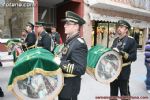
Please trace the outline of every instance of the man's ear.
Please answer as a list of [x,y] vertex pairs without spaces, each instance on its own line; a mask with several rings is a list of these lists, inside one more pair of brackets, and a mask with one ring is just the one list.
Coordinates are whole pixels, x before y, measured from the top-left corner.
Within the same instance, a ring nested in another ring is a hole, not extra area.
[[128,31],[129,31],[127,27],[126,27],[125,31],[126,29],[126,33],[128,33]]

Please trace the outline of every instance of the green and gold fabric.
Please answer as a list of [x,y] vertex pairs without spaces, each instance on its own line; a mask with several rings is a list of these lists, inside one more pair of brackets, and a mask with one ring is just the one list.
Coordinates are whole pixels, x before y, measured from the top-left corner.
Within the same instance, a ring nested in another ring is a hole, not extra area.
[[16,43],[21,43],[21,39],[17,38],[13,38],[15,39],[9,39],[6,43],[7,47],[9,48],[7,49],[12,49],[12,46],[18,44]]
[[98,61],[101,56],[106,52],[111,51],[111,49],[109,48],[107,48],[101,45],[97,45],[93,47],[88,51],[88,55],[87,62],[88,60],[87,66],[94,68],[95,68]]
[[19,38],[12,38],[14,39],[9,39],[7,42],[7,44],[11,42],[21,42],[21,39]]
[[37,99],[41,100],[41,98],[45,100],[46,100],[49,98],[53,98],[58,95],[58,94],[62,88],[63,84],[63,81],[62,72],[58,65],[53,61],[54,56],[52,53],[45,49],[41,48],[33,48],[35,49],[31,49],[21,54],[18,58],[12,71],[9,81],[8,85],[8,89],[11,91],[16,95],[18,99],[28,100],[32,98],[34,100],[34,99],[39,100]]
[[13,55],[13,57],[14,63],[18,57],[23,51],[21,45],[21,39],[17,38],[13,38],[15,39],[11,39],[7,41],[6,46],[7,44],[8,53]]
[[116,79],[118,76],[121,70],[122,59],[120,57],[118,53],[112,50],[110,49],[112,48],[107,48],[103,46],[99,45],[97,45],[93,47],[88,51],[87,65],[87,69],[86,72],[98,81],[102,83],[109,83]]

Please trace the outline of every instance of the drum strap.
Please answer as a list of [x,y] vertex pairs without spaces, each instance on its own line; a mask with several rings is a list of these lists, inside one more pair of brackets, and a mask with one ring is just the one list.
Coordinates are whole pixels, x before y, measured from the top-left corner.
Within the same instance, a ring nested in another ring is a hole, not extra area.
[[68,74],[64,73],[64,77],[76,77],[77,75],[72,74]]
[[124,63],[123,62],[122,67],[124,67],[131,64],[131,60],[130,62]]
[[27,49],[35,48],[35,45],[31,45],[33,46],[29,46]]

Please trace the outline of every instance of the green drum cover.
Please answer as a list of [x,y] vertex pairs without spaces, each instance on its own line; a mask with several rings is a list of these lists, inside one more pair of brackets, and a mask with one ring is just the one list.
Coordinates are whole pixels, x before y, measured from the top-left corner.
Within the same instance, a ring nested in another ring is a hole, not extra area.
[[45,71],[56,71],[59,67],[54,61],[53,63],[53,58],[54,58],[53,54],[47,50],[46,50],[42,48],[33,48],[35,49],[31,49],[21,54],[18,58],[12,71],[11,76],[9,82],[8,86],[9,84],[10,86],[13,82],[13,80],[17,77],[21,75],[27,74],[29,72],[34,70],[35,69],[41,69]]
[[8,85],[8,90],[13,92],[13,93],[17,98],[19,100],[54,100],[55,96],[56,98],[60,92],[62,88],[64,83],[63,74],[61,68],[53,61],[54,57],[54,56],[52,53],[45,49],[41,48],[36,48],[28,50],[20,55],[17,60],[11,74]]
[[106,48],[106,47],[99,45],[97,45],[93,47],[88,51],[87,64],[88,67],[95,68],[98,61],[101,56],[106,52],[112,50],[110,48]]
[[87,62],[88,62],[88,66],[86,70],[87,73],[98,81],[102,83],[108,84],[115,80],[119,75],[122,67],[121,64],[122,66],[122,59],[120,55],[116,51],[112,50],[109,48],[107,48],[103,46],[97,45],[90,49],[88,53],[88,57]]
[[16,44],[15,43],[21,42],[21,39],[19,38],[16,38],[8,40],[6,44],[8,45],[12,43]]

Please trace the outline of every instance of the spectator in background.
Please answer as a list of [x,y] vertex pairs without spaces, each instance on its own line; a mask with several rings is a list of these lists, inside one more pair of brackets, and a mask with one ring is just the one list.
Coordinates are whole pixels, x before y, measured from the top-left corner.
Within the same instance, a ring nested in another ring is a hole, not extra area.
[[146,85],[146,89],[149,94],[150,92],[150,37],[148,37],[148,41],[146,42],[145,49],[145,64],[147,71],[145,83]]
[[61,41],[59,40],[61,39],[60,34],[56,31],[56,27],[54,26],[52,26],[51,29],[51,35],[54,42],[55,46],[59,44],[60,44]]

